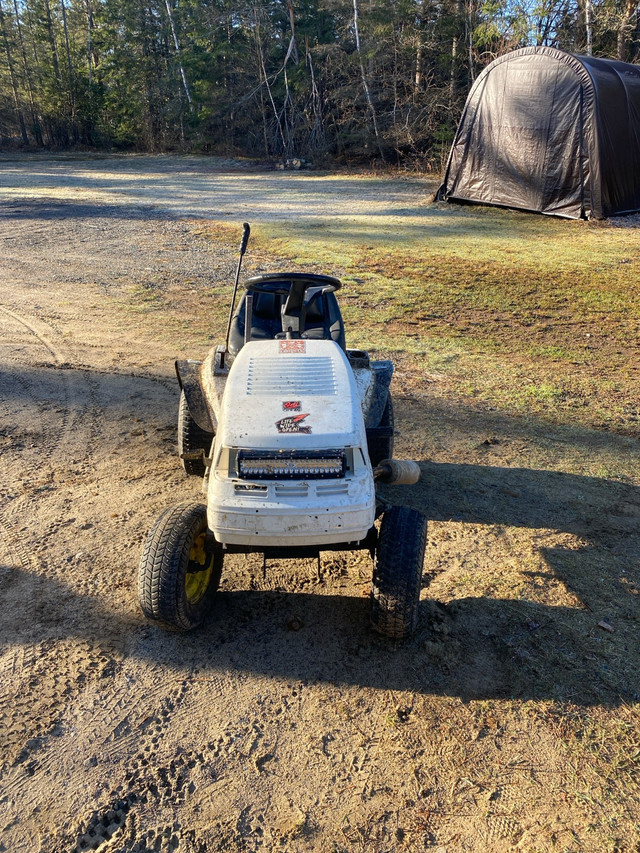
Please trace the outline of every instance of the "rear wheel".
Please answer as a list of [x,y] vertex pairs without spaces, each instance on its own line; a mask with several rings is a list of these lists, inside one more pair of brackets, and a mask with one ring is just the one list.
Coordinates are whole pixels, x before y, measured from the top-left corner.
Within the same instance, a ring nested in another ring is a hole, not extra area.
[[427,524],[426,518],[419,512],[407,507],[393,507],[383,514],[375,557],[371,602],[371,625],[379,634],[396,639],[406,638],[414,631],[417,619],[426,542]]
[[222,548],[208,531],[205,505],[187,504],[166,509],[158,518],[148,535],[144,545],[138,575],[139,600],[145,616],[174,629],[185,631],[197,627],[205,617],[220,580],[223,559]]
[[373,435],[367,439],[368,449],[371,464],[374,468],[383,460],[392,458],[393,454],[394,442],[393,432],[394,426],[394,414],[391,393],[389,392],[387,397],[387,401],[381,417],[379,426],[389,429],[392,433],[388,436],[377,436]]
[[[184,391],[181,391],[178,415],[178,452],[180,456],[202,450],[205,455],[209,452],[215,435],[210,433],[198,426],[190,412]],[[201,455],[198,459],[181,459],[184,470],[189,475],[204,477],[207,470]]]

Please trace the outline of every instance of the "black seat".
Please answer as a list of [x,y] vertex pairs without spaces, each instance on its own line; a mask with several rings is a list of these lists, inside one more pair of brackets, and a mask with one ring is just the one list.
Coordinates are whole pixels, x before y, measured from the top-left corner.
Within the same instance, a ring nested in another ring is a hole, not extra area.
[[[334,340],[342,349],[346,349],[344,324],[335,294],[326,291],[320,286],[309,288],[307,293],[305,325],[302,337],[310,339]],[[249,340],[273,339],[283,332],[282,323],[282,309],[286,302],[290,282],[284,278],[279,281],[269,281],[267,288],[253,293],[252,319]],[[245,292],[232,319],[229,340],[229,351],[234,357],[245,343],[246,296]]]

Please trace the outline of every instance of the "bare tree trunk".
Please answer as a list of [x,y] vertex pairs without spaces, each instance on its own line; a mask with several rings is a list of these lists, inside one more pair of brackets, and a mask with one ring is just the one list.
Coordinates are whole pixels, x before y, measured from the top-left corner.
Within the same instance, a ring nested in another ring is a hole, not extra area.
[[190,109],[193,109],[192,99],[186,78],[185,72],[180,59],[180,48],[169,3],[169,0],[165,0],[165,3],[173,39],[176,53],[178,57],[179,67],[180,72],[184,89]]
[[268,136],[267,129],[267,122],[266,109],[264,99],[264,94],[261,87],[260,94],[260,103],[262,119],[263,137],[264,149],[265,157],[269,158],[270,153]]
[[587,55],[592,56],[593,47],[592,20],[592,15],[593,11],[592,0],[585,0],[585,14],[586,36],[587,45],[586,46]]
[[93,43],[92,45],[93,37],[93,18],[90,0],[86,0],[87,18],[87,53],[88,75],[88,79],[89,89],[92,85],[92,63]]
[[[256,48],[258,57],[261,85],[265,86],[271,105],[282,145],[283,157],[287,149],[287,143],[285,139],[280,119],[273,96],[270,84],[268,79],[262,46],[260,28],[259,26],[256,7],[254,7],[255,33]],[[266,115],[263,110],[264,132],[266,145],[268,139],[266,121]]]
[[[457,91],[456,79],[459,38],[458,34],[453,35],[451,53],[450,73],[449,88],[449,108],[453,109]],[[455,10],[456,14],[456,24],[459,25],[462,8],[462,0],[456,0]]]
[[371,113],[374,132],[380,155],[383,162],[386,162],[381,144],[378,128],[376,110],[370,92],[362,59],[358,22],[358,9],[357,0],[353,0],[354,16],[354,30],[356,42],[356,49],[358,54],[362,83],[369,109]]
[[44,5],[46,16],[46,21],[53,64],[55,76],[59,86],[62,87],[62,81],[60,71],[56,40],[55,35],[49,2],[49,0],[44,0]]
[[471,84],[474,84],[476,78],[474,62],[474,45],[473,38],[475,23],[475,13],[474,0],[469,0],[468,5],[467,23],[468,31],[468,52],[469,74]]
[[[49,43],[55,79],[58,85],[58,91],[63,93],[64,89],[60,68],[56,38],[49,0],[44,0],[44,4],[46,24],[49,37]],[[68,125],[62,122],[62,117],[59,118],[51,116],[49,120],[50,128],[50,135],[54,141],[59,145],[62,141],[65,145],[69,143]]]
[[293,3],[292,0],[287,0],[287,6],[288,10],[292,36],[287,57],[292,54],[294,63],[296,66],[299,62],[299,58],[295,38],[295,23]]
[[[284,126],[286,143],[285,152],[285,158],[288,159],[292,158],[294,154],[293,135],[295,121],[293,100],[290,92],[287,71],[285,66],[284,71],[285,97],[281,113],[282,117],[281,126]],[[289,108],[290,121],[287,120],[287,111]]]
[[322,104],[319,91],[316,80],[311,52],[309,48],[308,36],[305,40],[305,46],[306,58],[310,73],[312,89],[312,100],[314,120],[313,127],[311,133],[311,147],[324,153],[326,150],[326,140],[322,110]]
[[416,51],[415,67],[414,86],[414,93],[419,92],[422,84],[424,44],[423,27],[425,17],[426,5],[427,0],[421,0],[416,25],[417,44]]
[[64,33],[68,73],[69,73],[69,82],[71,87],[73,76],[73,71],[70,50],[69,34],[68,30],[66,8],[64,0],[60,0],[61,12],[62,12],[63,28]]
[[398,48],[395,28],[394,26],[393,37],[393,73],[392,80],[394,97],[393,98],[393,108],[392,112],[393,118],[394,136],[397,141],[397,118],[399,102],[398,81],[400,77],[398,58]]
[[450,72],[449,89],[449,108],[451,109],[455,100],[456,90],[456,64],[458,48],[458,37],[454,35],[452,42]]
[[65,3],[64,0],[60,0],[63,24],[69,83],[69,97],[71,120],[71,129],[73,141],[77,142],[79,137],[76,119],[76,91],[75,80],[71,57],[69,36]]
[[150,11],[147,6],[145,0],[139,0],[138,6],[140,39],[140,45],[143,58],[143,76],[145,96],[144,107],[145,111],[142,130],[144,134],[147,147],[152,151],[158,150],[159,128],[159,120],[157,108],[154,99],[154,94],[151,86],[149,70],[147,66],[149,58],[153,55],[154,50],[153,41],[153,34],[150,30],[149,21],[151,17]]
[[416,51],[414,86],[414,93],[418,93],[420,91],[422,83],[422,74],[423,52],[423,45],[421,33],[418,33],[418,43]]
[[17,0],[14,0],[14,5],[16,24],[20,47],[24,74],[29,101],[32,125],[32,132],[35,137],[36,143],[39,147],[44,146],[40,124],[40,119],[36,108],[30,69],[28,63]]
[[617,36],[617,58],[621,61],[626,61],[627,57],[627,44],[630,32],[632,28],[632,20],[633,16],[637,10],[639,4],[638,0],[626,0],[625,6]]

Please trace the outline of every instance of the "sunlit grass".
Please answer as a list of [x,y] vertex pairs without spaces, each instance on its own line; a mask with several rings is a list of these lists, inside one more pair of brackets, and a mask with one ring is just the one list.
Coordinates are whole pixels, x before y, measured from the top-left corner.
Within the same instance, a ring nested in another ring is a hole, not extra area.
[[[549,218],[500,209],[430,203],[427,191],[415,207],[367,216],[303,216],[285,222],[262,221],[254,226],[243,274],[280,269],[304,269],[336,275],[344,282],[339,298],[346,325],[348,345],[389,357],[411,374],[411,382],[418,391],[424,386],[420,376],[434,372],[441,374],[449,393],[467,396],[513,413],[531,414],[560,423],[578,423],[630,433],[637,433],[637,342],[640,335],[640,258],[636,250],[639,229]],[[233,251],[241,233],[235,223],[194,221],[194,232]],[[358,179],[367,194],[377,189],[379,202],[398,185],[392,181],[373,177]],[[216,288],[217,301],[231,292],[229,283]],[[330,176],[335,186],[354,177]],[[323,188],[326,176],[308,179]]]
[[636,428],[625,416],[637,392],[636,361],[630,354],[640,335],[640,264],[637,229],[555,219],[490,208],[426,204],[421,209],[396,216],[358,217],[262,224],[254,230],[254,250],[296,268],[329,272],[343,279],[340,299],[351,345],[407,359],[414,371],[439,370],[456,383],[456,391],[520,413],[528,411],[563,422],[580,422],[617,429]]
[[563,220],[494,208],[427,203],[425,187],[425,203],[418,208],[388,215],[336,217],[330,220],[322,219],[262,223],[255,236],[272,244],[274,251],[280,253],[284,250],[307,262],[320,254],[330,262],[346,265],[358,256],[372,259],[404,250],[411,253],[417,264],[438,260],[440,255],[474,261],[486,261],[503,265],[547,270],[560,276],[572,270],[588,268],[591,274],[615,275],[628,281],[631,271],[627,268],[637,263],[637,233],[635,229],[613,228],[581,221]]

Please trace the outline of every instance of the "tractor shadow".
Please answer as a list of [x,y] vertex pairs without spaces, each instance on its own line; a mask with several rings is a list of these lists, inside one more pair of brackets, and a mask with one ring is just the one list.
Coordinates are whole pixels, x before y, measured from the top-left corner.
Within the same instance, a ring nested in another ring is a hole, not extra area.
[[[181,673],[233,672],[299,681],[307,685],[334,684],[474,699],[558,700],[586,706],[615,706],[640,700],[640,637],[636,629],[640,616],[639,512],[640,489],[622,483],[550,472],[465,465],[423,463],[425,478],[419,486],[405,491],[405,502],[428,511],[431,525],[457,517],[462,522],[571,532],[580,538],[578,548],[561,543],[541,546],[537,573],[541,584],[561,586],[575,595],[570,604],[544,602],[484,594],[440,601],[425,588],[415,636],[399,644],[374,635],[368,626],[369,604],[364,583],[329,575],[319,581],[309,578],[297,593],[280,584],[268,589],[248,589],[250,578],[232,570],[229,585],[217,594],[208,622],[188,635],[173,634],[143,620],[129,600],[125,609],[70,587],[61,579],[39,577],[23,569],[6,566],[1,573],[0,606],[7,615],[1,645],[25,641],[24,624],[30,624],[29,643],[73,637],[119,648],[124,655]],[[460,480],[479,482],[477,493],[467,490],[467,503],[461,511]],[[425,586],[433,579],[426,561]],[[136,598],[133,579],[126,597]],[[601,628],[601,621],[613,626],[614,632]]]
[[[460,598],[446,605],[428,598],[421,602],[417,632],[401,644],[375,635],[368,627],[369,602],[365,596],[268,590],[236,590],[219,592],[207,623],[190,634],[176,634],[144,621],[141,614],[118,612],[101,601],[80,595],[58,579],[35,579],[22,569],[4,566],[0,604],[9,615],[3,628],[1,646],[51,644],[73,638],[122,655],[186,676],[233,672],[239,677],[258,676],[300,682],[307,686],[328,684],[454,697],[467,701],[482,699],[547,700],[567,701],[577,705],[610,707],[637,703],[640,698],[639,649],[636,627],[640,611],[637,601],[627,605],[626,617],[613,620],[617,632],[610,635],[596,628],[596,614],[578,609],[480,596]],[[581,555],[559,552],[549,556],[549,562],[564,571],[577,569]]]
[[[621,702],[636,703],[640,697],[640,640],[636,628],[640,615],[640,488],[594,477],[528,469],[424,462],[422,481],[416,487],[387,488],[389,502],[408,504],[426,513],[431,523],[457,521],[466,524],[510,527],[544,533],[535,572],[524,566],[520,574],[561,591],[557,599],[547,603],[516,596],[467,595],[441,602],[424,590],[418,628],[413,638],[400,644],[375,636],[368,627],[369,601],[363,593],[338,595],[332,578],[298,593],[278,589],[246,591],[234,588],[219,593],[209,623],[193,636],[169,639],[153,627],[136,645],[136,655],[181,658],[185,665],[204,670],[236,670],[309,683],[351,684],[379,689],[456,696],[465,700],[490,698],[553,699],[584,705],[615,706]],[[427,558],[424,586],[434,579]],[[615,628],[612,632],[601,627],[600,622]]]
[[[209,622],[195,634],[176,637],[152,625],[133,636],[129,651],[139,657],[201,673],[230,671],[302,682],[307,686],[321,684],[348,685],[395,691],[460,697],[464,701],[495,698],[569,701],[578,705],[615,706],[622,702],[635,703],[640,697],[640,682],[637,665],[639,648],[633,633],[633,613],[628,614],[626,630],[613,636],[615,643],[598,651],[594,614],[566,607],[548,607],[534,602],[466,597],[447,605],[428,599],[421,602],[418,628],[413,638],[400,644],[377,636],[368,629],[368,599],[351,595],[292,593],[277,591],[230,591],[219,593]],[[557,554],[558,560],[567,563],[567,554]]]

